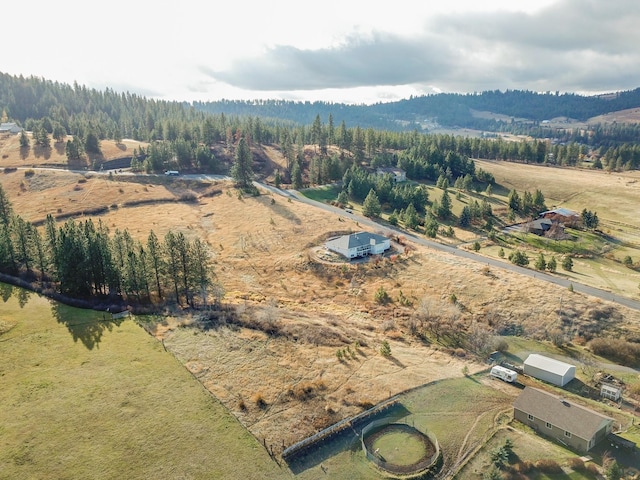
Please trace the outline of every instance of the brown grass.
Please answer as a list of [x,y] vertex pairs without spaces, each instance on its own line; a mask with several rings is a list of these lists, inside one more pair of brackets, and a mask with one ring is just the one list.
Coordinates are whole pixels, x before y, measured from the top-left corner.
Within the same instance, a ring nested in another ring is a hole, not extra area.
[[[258,437],[278,445],[289,445],[320,428],[407,389],[443,378],[462,377],[462,367],[467,364],[471,374],[485,366],[445,352],[439,344],[430,345],[411,333],[410,317],[424,299],[435,312],[466,326],[477,323],[499,326],[511,323],[523,326],[527,334],[543,338],[548,326],[562,322],[570,308],[571,315],[588,325],[600,322],[588,316],[595,300],[578,294],[565,295],[562,317],[558,309],[558,290],[546,283],[495,268],[488,277],[485,265],[409,243],[408,252],[376,268],[361,264],[326,265],[315,261],[308,251],[329,232],[363,229],[353,218],[340,222],[339,217],[308,205],[267,194],[256,197],[239,197],[231,186],[224,183],[199,185],[182,180],[151,177],[108,177],[36,170],[30,179],[19,171],[0,175],[0,181],[18,214],[31,221],[43,220],[48,213],[63,213],[108,207],[99,217],[110,229],[124,229],[143,242],[152,229],[161,239],[170,229],[205,239],[213,252],[216,275],[226,291],[225,302],[237,308],[241,321],[205,330],[179,317],[150,328],[199,380]],[[640,313],[612,305],[612,314],[630,330],[639,330]],[[413,301],[413,307],[403,307],[395,301],[384,307],[376,304],[373,296],[381,286],[395,300],[402,294]],[[335,351],[357,341],[361,344],[355,357],[340,363]],[[385,359],[378,352],[383,339],[389,340],[393,356]],[[192,193],[196,202],[167,202]],[[453,311],[448,299],[454,294],[461,308]],[[549,195],[560,195],[560,190],[550,179]],[[257,327],[267,323],[276,327],[279,334]],[[507,166],[497,165],[502,175],[507,176]]]

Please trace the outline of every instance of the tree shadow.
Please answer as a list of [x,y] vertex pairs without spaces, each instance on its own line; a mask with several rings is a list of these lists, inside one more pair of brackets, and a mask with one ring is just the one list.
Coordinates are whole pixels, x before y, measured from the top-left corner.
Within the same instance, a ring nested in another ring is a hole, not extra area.
[[63,140],[62,142],[55,142],[54,145],[55,150],[58,155],[62,155],[66,153],[66,144]]
[[51,156],[52,151],[51,147],[47,147],[37,146],[35,147],[34,148],[34,154],[37,158],[42,157],[46,160],[48,160]]
[[99,312],[88,311],[80,317],[71,313],[70,307],[52,300],[51,309],[52,314],[57,321],[66,326],[75,343],[80,340],[85,347],[89,350],[99,346],[102,336],[105,331],[112,331],[114,327],[122,324],[125,318],[113,319],[111,314],[107,312],[101,312],[101,317]]
[[31,147],[30,146],[20,147],[20,156],[21,160],[25,160],[29,157],[31,149]]
[[0,297],[5,304],[12,296],[16,298],[20,307],[20,308],[24,308],[28,302],[31,297],[32,293],[31,291],[25,288],[16,287],[12,284],[0,282]]

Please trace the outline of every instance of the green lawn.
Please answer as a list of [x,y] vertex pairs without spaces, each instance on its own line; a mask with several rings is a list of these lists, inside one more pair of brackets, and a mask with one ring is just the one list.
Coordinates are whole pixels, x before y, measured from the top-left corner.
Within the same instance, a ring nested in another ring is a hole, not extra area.
[[0,284],[3,302],[0,306],[0,429],[0,479],[90,478],[94,479],[257,478],[292,478],[291,472],[276,465],[253,436],[178,363],[179,362],[130,318],[118,324],[104,321],[101,313],[66,307],[20,289]]
[[330,202],[336,200],[340,190],[338,187],[330,185],[331,186],[325,186],[309,188],[302,190],[301,189],[301,193],[308,198],[316,201],[325,203]]

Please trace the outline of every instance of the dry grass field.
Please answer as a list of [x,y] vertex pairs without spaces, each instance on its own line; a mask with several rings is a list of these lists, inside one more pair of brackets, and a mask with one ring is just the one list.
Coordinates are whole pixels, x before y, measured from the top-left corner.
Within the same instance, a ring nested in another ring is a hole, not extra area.
[[[465,355],[419,339],[411,333],[419,306],[462,328],[492,325],[521,324],[529,335],[542,338],[548,329],[558,325],[568,316],[583,328],[640,332],[640,313],[577,294],[562,292],[547,283],[429,249],[414,245],[406,252],[374,264],[323,264],[309,253],[332,232],[358,231],[362,227],[355,221],[265,191],[255,197],[241,195],[228,182],[197,182],[161,176],[103,175],[37,170],[29,177],[21,170],[0,174],[0,181],[17,213],[33,223],[44,219],[48,212],[54,215],[77,213],[107,206],[106,211],[97,217],[112,230],[125,229],[143,242],[152,229],[161,238],[169,229],[205,239],[212,251],[217,278],[226,291],[224,302],[236,306],[237,314],[257,324],[268,324],[278,333],[270,335],[235,325],[215,326],[204,324],[198,316],[171,315],[159,323],[148,322],[147,327],[258,439],[278,451],[314,432],[404,390],[438,380],[463,377],[463,366],[473,373],[485,368]],[[529,189],[542,188],[548,203],[572,207],[594,198],[568,193],[567,180],[557,180],[558,170],[480,161],[479,166],[495,174],[496,180],[508,188]],[[639,174],[596,174],[571,171],[571,182],[607,203],[606,220],[632,224]],[[374,293],[382,286],[395,302],[383,307],[374,302]],[[392,356],[384,358],[378,350],[383,340],[390,342]],[[177,201],[187,192],[197,196],[199,201],[188,203]],[[0,162],[0,169],[18,162],[11,154]],[[621,195],[615,203],[605,195],[613,189]],[[558,308],[558,297],[564,296],[562,318]],[[338,350],[349,352],[341,361],[335,354]],[[401,293],[411,304],[400,305]],[[141,200],[157,203],[134,205]],[[458,299],[455,305],[450,302],[452,294]]]

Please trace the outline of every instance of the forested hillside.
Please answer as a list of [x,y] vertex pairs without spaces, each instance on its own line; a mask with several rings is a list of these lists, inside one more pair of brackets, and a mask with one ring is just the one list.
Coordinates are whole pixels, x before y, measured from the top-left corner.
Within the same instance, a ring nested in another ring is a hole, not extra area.
[[[577,128],[547,126],[536,119],[562,114],[581,117],[640,104],[640,89],[604,97],[585,97],[569,94],[538,94],[531,92],[490,92],[472,95],[443,94],[409,99],[401,102],[364,106],[318,103],[299,103],[282,101],[187,103],[159,101],[128,93],[118,93],[110,89],[99,91],[76,84],[72,86],[37,78],[0,74],[0,110],[3,122],[15,121],[34,135],[20,139],[24,147],[51,148],[51,138],[60,146],[65,144],[68,162],[80,162],[88,153],[100,155],[100,140],[129,138],[149,143],[149,147],[133,153],[132,168],[139,171],[158,172],[169,169],[222,173],[228,173],[235,154],[235,147],[241,138],[257,153],[261,145],[274,145],[281,151],[286,164],[278,174],[279,181],[290,182],[297,187],[342,179],[350,165],[397,166],[402,157],[399,152],[419,156],[419,161],[434,167],[426,178],[434,180],[444,173],[454,182],[455,169],[448,170],[445,160],[449,153],[466,157],[575,166],[589,158],[594,168],[637,169],[640,165],[640,124],[616,123]],[[521,116],[530,112],[535,121],[509,123],[474,117],[473,121],[492,122],[496,129],[528,134],[531,138],[517,142],[504,141],[501,137],[475,138],[448,135],[422,136],[418,128],[403,130],[373,127],[380,122],[408,120],[407,127],[420,116],[467,118],[462,111],[485,109]],[[305,150],[305,145],[317,145],[310,155]]]

